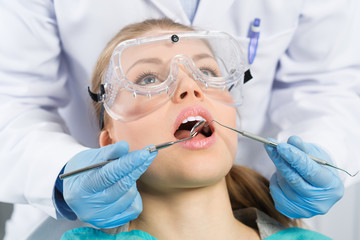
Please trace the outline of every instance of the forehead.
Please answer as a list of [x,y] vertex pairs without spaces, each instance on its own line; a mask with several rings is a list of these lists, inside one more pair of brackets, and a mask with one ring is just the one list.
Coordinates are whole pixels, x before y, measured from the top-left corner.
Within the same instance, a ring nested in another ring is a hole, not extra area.
[[[195,55],[204,54],[212,55],[211,49],[204,39],[188,38],[180,38],[179,42],[174,43],[166,40],[164,41],[148,43],[140,45],[132,46],[125,49],[122,53],[122,61],[131,61],[134,59],[145,58],[150,57],[167,58],[171,58],[176,55],[181,54],[187,55],[191,57]],[[176,34],[184,31],[171,31],[155,30],[157,31],[152,31],[140,36],[141,37],[149,37],[165,35],[169,35],[169,39],[172,34]]]
[[146,37],[159,36],[169,34],[175,34],[181,32],[186,32],[185,28],[184,30],[167,30],[155,29],[153,30],[152,30],[138,36],[139,38],[142,37]]

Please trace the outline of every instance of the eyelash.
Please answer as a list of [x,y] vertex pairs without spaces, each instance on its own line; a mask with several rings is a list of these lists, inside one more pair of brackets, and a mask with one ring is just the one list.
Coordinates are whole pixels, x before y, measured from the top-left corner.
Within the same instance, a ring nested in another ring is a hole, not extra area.
[[[136,77],[136,79],[135,83],[137,84],[141,81],[146,77],[152,76],[156,78],[157,78],[157,73],[149,70],[150,71],[143,72]],[[210,72],[214,75],[214,77],[219,77],[218,70],[213,67],[209,66],[204,66],[198,69],[201,70],[199,71],[206,70]]]
[[219,76],[218,71],[217,69],[211,66],[204,66],[198,69],[201,71],[203,70],[207,70],[211,72],[214,76],[214,77],[218,77]]
[[152,76],[156,78],[157,78],[157,74],[155,72],[151,72],[149,69],[149,71],[143,72],[138,75],[138,77],[136,77],[136,79],[135,83],[138,84],[139,84],[140,80],[141,81],[146,77]]

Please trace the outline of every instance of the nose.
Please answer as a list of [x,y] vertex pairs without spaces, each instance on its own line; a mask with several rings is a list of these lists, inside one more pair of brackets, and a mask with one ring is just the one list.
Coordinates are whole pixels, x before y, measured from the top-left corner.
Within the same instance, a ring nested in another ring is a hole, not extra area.
[[192,75],[185,70],[181,68],[179,68],[178,79],[178,83],[175,91],[172,100],[174,103],[178,103],[186,101],[203,101],[204,97],[204,96],[203,92],[200,87],[193,78]]

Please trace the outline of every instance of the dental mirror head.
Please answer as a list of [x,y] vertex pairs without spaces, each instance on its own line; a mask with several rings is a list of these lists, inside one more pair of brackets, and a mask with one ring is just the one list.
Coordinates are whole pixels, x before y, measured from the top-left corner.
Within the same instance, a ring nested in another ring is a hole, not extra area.
[[198,122],[192,127],[192,128],[190,132],[190,137],[192,138],[196,136],[202,129],[204,127],[204,123],[206,123],[206,121],[202,120]]

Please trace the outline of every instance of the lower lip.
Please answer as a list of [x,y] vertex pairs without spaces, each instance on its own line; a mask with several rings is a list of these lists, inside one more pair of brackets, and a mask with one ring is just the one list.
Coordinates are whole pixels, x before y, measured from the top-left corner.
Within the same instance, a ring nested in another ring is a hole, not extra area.
[[202,149],[210,147],[215,141],[215,133],[213,133],[210,137],[204,138],[197,136],[189,140],[182,142],[179,143],[182,147],[193,150]]

